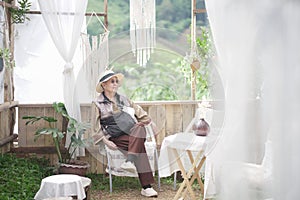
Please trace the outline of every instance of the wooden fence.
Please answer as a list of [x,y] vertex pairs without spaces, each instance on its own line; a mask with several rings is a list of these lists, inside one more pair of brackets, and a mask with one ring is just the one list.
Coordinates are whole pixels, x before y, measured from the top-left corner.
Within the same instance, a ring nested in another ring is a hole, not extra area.
[[[61,117],[57,116],[51,104],[18,104],[18,148],[13,148],[12,151],[18,154],[33,155],[43,156],[47,158],[51,161],[51,165],[57,163],[54,147],[53,149],[52,138],[48,136],[41,136],[35,143],[34,138],[35,130],[39,127],[44,127],[48,125],[44,122],[39,122],[29,126],[25,124],[25,120],[21,118],[26,115],[43,116],[52,116],[59,119],[58,128],[62,128],[63,124],[63,121]],[[160,101],[158,102],[136,102],[146,110],[158,127],[159,132],[157,140],[158,147],[160,146],[164,138],[165,137],[184,130],[193,118],[198,101],[176,101],[168,102]],[[106,158],[100,155],[98,149],[88,149],[84,157],[80,157],[81,160],[84,160],[89,162],[91,166],[89,170],[93,173],[103,173],[106,166]],[[81,104],[81,115],[82,121],[89,123],[91,122],[91,104]],[[89,132],[86,134],[87,138],[90,134]]]
[[14,101],[10,102],[6,102],[2,104],[0,104],[0,152],[1,154],[10,151],[11,146],[13,146],[13,142],[17,137],[17,135],[13,133],[12,127],[14,127],[15,119],[15,107],[17,106],[18,102]]

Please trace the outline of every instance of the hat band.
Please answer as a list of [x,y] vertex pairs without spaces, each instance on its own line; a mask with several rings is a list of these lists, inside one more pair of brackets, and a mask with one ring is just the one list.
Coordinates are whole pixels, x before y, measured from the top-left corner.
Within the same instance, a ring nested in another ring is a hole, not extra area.
[[108,78],[109,77],[115,75],[115,73],[110,73],[108,74],[107,74],[100,79],[99,82],[101,82]]

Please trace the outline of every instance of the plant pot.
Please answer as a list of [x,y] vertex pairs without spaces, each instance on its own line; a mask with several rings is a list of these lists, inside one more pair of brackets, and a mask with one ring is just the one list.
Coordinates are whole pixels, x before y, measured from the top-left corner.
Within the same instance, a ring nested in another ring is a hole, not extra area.
[[58,166],[58,173],[61,174],[75,174],[81,176],[85,176],[88,168],[90,167],[89,163],[82,161],[78,160],[74,160],[69,163],[59,163]]

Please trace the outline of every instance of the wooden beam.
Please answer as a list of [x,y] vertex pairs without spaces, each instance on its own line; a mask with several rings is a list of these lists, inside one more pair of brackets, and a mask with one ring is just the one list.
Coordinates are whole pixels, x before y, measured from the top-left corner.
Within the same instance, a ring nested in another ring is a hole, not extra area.
[[2,139],[0,139],[0,147],[2,147],[2,146],[6,145],[6,144],[11,142],[18,137],[18,134],[12,134],[14,135],[9,135],[9,136]]
[[7,110],[13,107],[16,107],[18,105],[18,101],[14,101],[10,102],[6,102],[0,105],[0,112],[3,111]]
[[108,4],[107,0],[104,0],[104,13],[106,13],[106,15],[104,17],[104,23],[106,27],[107,29],[108,27],[108,14],[107,16],[108,10]]
[[[191,55],[193,55],[194,54],[197,47],[196,40],[196,21],[197,17],[195,12],[196,8],[196,0],[192,0],[191,3],[191,38]],[[196,99],[196,74],[192,67],[191,69],[191,99],[194,100]]]
[[206,13],[207,12],[206,9],[193,9],[193,12],[196,14],[202,13]]
[[[23,154],[21,153],[27,154],[27,153],[44,154],[56,154],[56,150],[54,146],[45,146],[41,147],[23,147],[11,148],[10,151],[12,153],[18,153]],[[66,149],[65,148],[61,148],[61,152],[64,153],[66,153]]]
[[18,7],[6,2],[2,1],[0,1],[0,5],[4,7],[13,8],[17,9]]
[[[97,15],[98,16],[105,16],[108,14],[104,12],[99,12],[97,13],[85,13],[85,16]],[[41,14],[41,11],[27,11],[29,12],[25,12],[28,14]]]

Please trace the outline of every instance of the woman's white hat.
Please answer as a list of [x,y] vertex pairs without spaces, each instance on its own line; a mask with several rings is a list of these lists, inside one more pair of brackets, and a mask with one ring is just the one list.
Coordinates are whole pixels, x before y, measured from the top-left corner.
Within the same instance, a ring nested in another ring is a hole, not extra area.
[[102,88],[101,84],[107,81],[113,77],[117,77],[120,86],[123,79],[124,75],[120,73],[116,73],[111,70],[107,70],[105,71],[101,74],[101,75],[99,79],[99,81],[96,87],[96,91],[99,93],[103,92],[103,88]]

